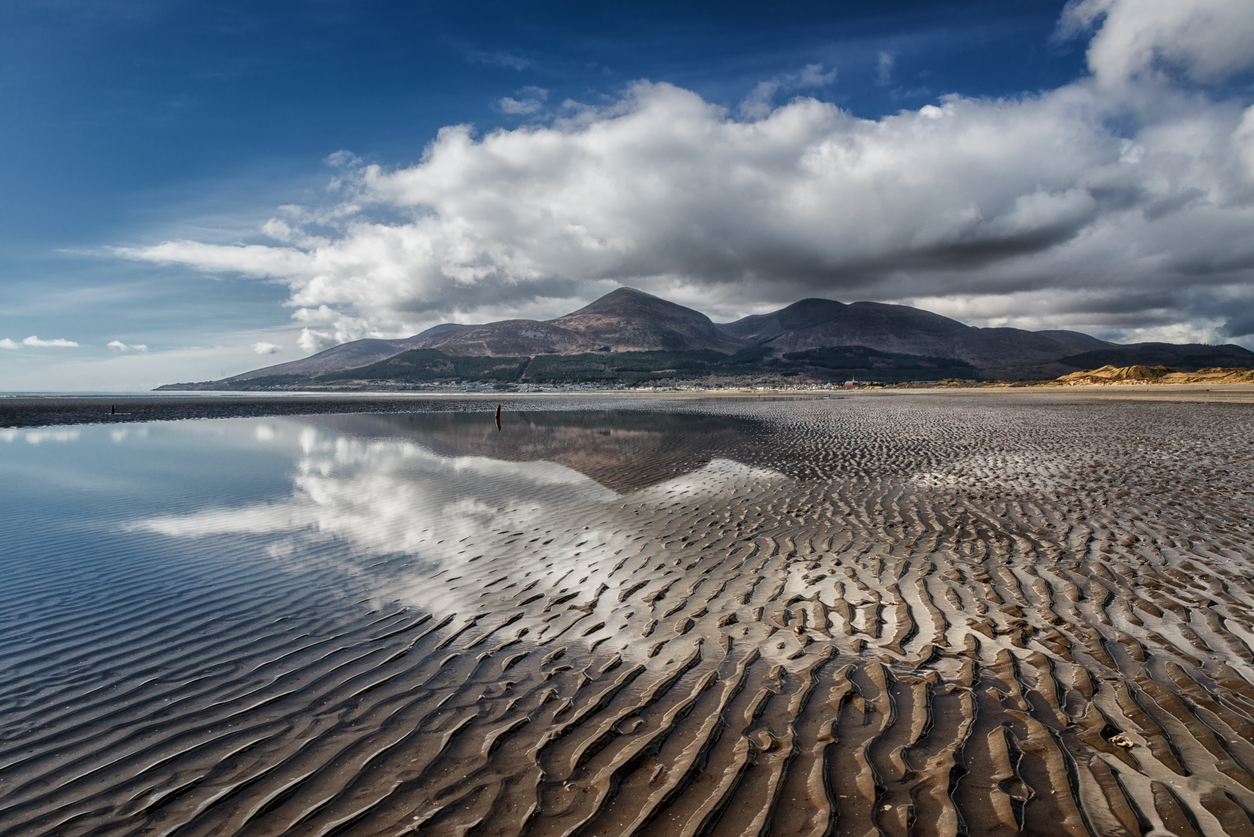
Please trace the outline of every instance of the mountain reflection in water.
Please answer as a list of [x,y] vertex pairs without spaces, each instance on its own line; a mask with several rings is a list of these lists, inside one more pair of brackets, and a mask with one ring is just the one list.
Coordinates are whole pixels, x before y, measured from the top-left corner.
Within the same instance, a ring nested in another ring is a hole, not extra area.
[[313,425],[359,438],[407,440],[438,454],[451,457],[477,456],[511,462],[554,462],[590,477],[601,485],[620,493],[642,488],[696,469],[713,457],[726,457],[750,444],[759,423],[740,418],[625,410],[537,411],[503,414],[499,432],[490,413],[437,413],[336,416],[311,419]]

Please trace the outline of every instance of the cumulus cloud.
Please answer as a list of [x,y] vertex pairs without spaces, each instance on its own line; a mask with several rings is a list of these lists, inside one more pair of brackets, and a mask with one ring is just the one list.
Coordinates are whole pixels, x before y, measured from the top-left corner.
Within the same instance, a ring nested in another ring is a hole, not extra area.
[[1176,71],[1196,82],[1209,82],[1225,78],[1254,64],[1254,5],[1247,0],[1070,0],[1063,14],[1061,30],[1064,35],[1073,35],[1090,28],[1100,20],[1100,29],[1092,39],[1087,54],[1089,66],[1097,80],[1104,84],[1123,84],[1139,77],[1154,77]]
[[326,331],[318,331],[308,328],[303,328],[297,342],[301,349],[308,353],[315,353],[347,341],[338,337],[335,333]]
[[[710,311],[711,299],[726,313],[743,313],[806,296],[912,302],[927,299],[948,310],[979,311],[966,321],[991,325],[1030,313],[1041,326],[1082,326],[1109,336],[1214,321],[1228,338],[1249,326],[1230,312],[1254,306],[1254,107],[1174,88],[1150,71],[1169,60],[1196,80],[1245,66],[1254,51],[1231,46],[1228,30],[1241,28],[1246,15],[1235,3],[1089,0],[1069,6],[1064,26],[1098,26],[1089,54],[1094,76],[1042,93],[996,100],[950,95],[918,109],[867,120],[810,97],[773,105],[779,90],[826,83],[833,77],[817,65],[759,86],[735,115],[680,87],[640,82],[609,105],[576,107],[542,124],[476,135],[468,125],[443,128],[416,165],[395,169],[353,163],[338,176],[344,202],[266,225],[270,242],[228,246],[183,240],[118,251],[128,257],[277,280],[289,286],[305,351],[364,336],[396,336],[442,319],[556,315],[625,283]],[[1218,44],[1216,56],[1203,55],[1207,36]],[[1128,10],[1150,8],[1142,19]]]
[[9,338],[0,339],[0,348],[7,349],[17,349],[19,345],[18,343]]
[[259,355],[267,355],[274,354],[282,350],[282,346],[267,342],[261,341],[253,343],[252,347],[254,352]]
[[299,346],[307,352],[315,352],[348,341],[368,337],[390,336],[379,331],[371,321],[365,318],[345,314],[322,303],[316,308],[309,307],[297,309],[292,316],[295,321],[310,324],[303,328],[298,340]]
[[119,340],[112,340],[107,345],[108,348],[119,352],[136,351],[134,352],[147,352],[149,347],[145,344],[133,344],[129,345]]

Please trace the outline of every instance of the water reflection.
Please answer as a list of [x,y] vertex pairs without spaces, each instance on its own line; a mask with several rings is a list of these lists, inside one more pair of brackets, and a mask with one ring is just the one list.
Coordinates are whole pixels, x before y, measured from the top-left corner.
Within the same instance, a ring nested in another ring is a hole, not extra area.
[[46,443],[65,443],[78,441],[81,435],[81,428],[47,428],[25,429],[8,428],[0,430],[0,441],[11,443],[20,440],[32,445],[38,445]]
[[666,508],[682,498],[685,505],[759,492],[785,477],[724,458],[707,459],[711,451],[743,443],[747,427],[707,418],[626,413],[505,415],[502,433],[496,432],[492,413],[403,416],[349,416],[258,422],[254,438],[293,450],[294,460],[290,495],[260,503],[148,518],[134,527],[178,538],[241,534],[264,537],[264,553],[299,571],[304,565],[329,563],[367,583],[379,603],[398,601],[436,613],[487,613],[515,605],[519,592],[594,595],[626,558],[655,550],[668,527]]
[[730,455],[749,444],[758,424],[742,418],[625,410],[504,412],[499,433],[492,413],[429,413],[425,414],[321,417],[309,420],[315,425],[362,438],[390,438],[411,440],[436,453],[452,457],[479,456],[512,462],[547,461],[562,464],[620,493],[644,487],[696,469],[713,457]]

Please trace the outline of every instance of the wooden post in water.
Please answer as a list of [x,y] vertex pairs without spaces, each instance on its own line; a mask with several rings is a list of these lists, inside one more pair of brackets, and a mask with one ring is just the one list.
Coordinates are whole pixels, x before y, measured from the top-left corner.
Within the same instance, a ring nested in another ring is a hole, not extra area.
[[498,404],[495,413],[495,422],[496,428],[499,432],[501,429],[501,416],[502,406]]

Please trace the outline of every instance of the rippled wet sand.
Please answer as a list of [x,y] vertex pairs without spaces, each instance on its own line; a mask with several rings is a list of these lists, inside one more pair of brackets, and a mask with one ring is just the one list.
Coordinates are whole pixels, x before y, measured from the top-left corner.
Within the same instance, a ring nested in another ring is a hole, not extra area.
[[655,417],[639,402],[617,412],[507,415],[498,434],[489,415],[328,417],[234,424],[291,455],[281,487],[245,501],[225,496],[119,511],[117,550],[87,568],[73,541],[11,526],[0,610],[0,832],[28,834],[779,834],[1254,834],[1254,413],[1249,406],[903,396],[784,402],[687,402]]

